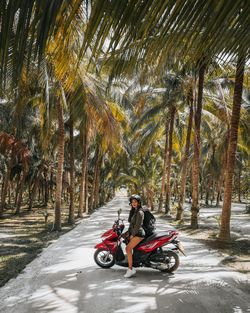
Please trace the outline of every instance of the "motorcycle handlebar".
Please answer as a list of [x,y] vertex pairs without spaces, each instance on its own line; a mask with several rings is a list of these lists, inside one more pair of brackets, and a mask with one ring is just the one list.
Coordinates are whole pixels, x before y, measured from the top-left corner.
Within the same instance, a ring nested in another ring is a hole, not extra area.
[[124,219],[119,218],[115,220],[115,222],[122,221],[124,221]]

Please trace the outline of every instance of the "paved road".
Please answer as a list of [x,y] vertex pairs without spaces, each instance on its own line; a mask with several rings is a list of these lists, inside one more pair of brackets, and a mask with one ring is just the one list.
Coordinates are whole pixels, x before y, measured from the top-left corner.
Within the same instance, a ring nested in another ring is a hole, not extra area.
[[[181,266],[174,275],[163,274],[157,270],[141,268],[137,270],[137,276],[129,279],[123,277],[126,269],[115,266],[110,269],[101,269],[93,261],[94,246],[99,240],[99,236],[112,225],[118,208],[124,208],[122,215],[127,218],[129,209],[126,194],[120,192],[112,201],[95,212],[90,218],[86,219],[70,232],[62,236],[43,251],[41,255],[29,264],[23,273],[16,278],[9,281],[5,286],[0,289],[0,312],[13,312],[17,313],[30,312],[57,313],[61,312],[74,313],[140,313],[153,312],[164,313],[168,312],[189,313],[197,313],[216,312],[231,313],[250,312],[250,287],[249,282],[244,274],[234,272],[220,265],[221,259],[217,253],[208,249],[201,244],[195,242],[181,234],[180,237],[185,246],[188,257],[181,257]],[[160,231],[169,228],[164,221],[157,220],[157,226]]]

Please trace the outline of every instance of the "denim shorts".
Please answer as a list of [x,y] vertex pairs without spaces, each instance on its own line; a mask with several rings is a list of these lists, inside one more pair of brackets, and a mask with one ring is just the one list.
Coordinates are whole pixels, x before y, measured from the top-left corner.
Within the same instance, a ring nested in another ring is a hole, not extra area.
[[145,238],[143,237],[145,237],[145,233],[144,229],[140,228],[142,229],[138,229],[140,230],[134,235],[137,237]]

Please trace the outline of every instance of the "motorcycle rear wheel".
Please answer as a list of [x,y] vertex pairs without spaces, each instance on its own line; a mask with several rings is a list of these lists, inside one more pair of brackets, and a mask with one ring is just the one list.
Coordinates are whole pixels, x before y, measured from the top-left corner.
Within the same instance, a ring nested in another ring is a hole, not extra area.
[[95,251],[94,255],[94,259],[97,265],[103,268],[108,268],[112,267],[115,263],[114,255],[111,254],[110,251],[103,249],[99,249]]
[[165,261],[167,262],[165,262],[168,266],[168,268],[166,269],[162,269],[161,272],[170,273],[176,271],[179,266],[180,261],[179,260],[179,256],[174,252],[170,250],[171,251],[164,251]]

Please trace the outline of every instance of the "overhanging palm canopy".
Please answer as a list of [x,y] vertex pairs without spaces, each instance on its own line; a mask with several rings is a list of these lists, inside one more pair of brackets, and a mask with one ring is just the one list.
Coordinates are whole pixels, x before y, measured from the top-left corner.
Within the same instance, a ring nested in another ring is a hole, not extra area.
[[64,31],[66,32],[70,23],[75,21],[79,21],[79,18],[84,19],[82,3],[86,1],[80,0],[68,1],[64,0],[60,1],[54,0],[31,0],[27,1],[11,0],[1,0],[0,15],[0,76],[1,84],[5,87],[6,78],[12,81],[17,81],[22,69],[23,64],[26,60],[28,62],[37,58],[41,60],[47,43],[51,36],[55,35],[58,30],[60,25],[64,26]]
[[[112,0],[108,1],[98,0],[93,2],[91,14],[87,27],[85,39],[85,48],[93,44],[94,48],[93,51],[99,53],[102,49],[103,44],[108,35],[110,39],[109,46],[107,50],[111,51],[118,47],[128,59],[132,54],[147,60],[148,64],[158,61],[165,63],[169,53],[174,51],[176,56],[183,57],[187,56],[197,61],[205,57],[209,58],[219,54],[222,59],[234,58],[239,52],[249,53],[250,32],[248,30],[250,22],[250,8],[249,1],[245,0],[223,0],[219,1],[215,0],[161,0],[157,1],[151,0],[120,1]],[[130,48],[130,54],[126,51]]]
[[24,1],[10,0],[1,2],[0,27],[0,58],[1,62],[0,71],[0,78],[3,86],[7,76],[11,76],[11,80],[15,81],[20,75],[24,60],[30,61],[32,54],[41,58],[48,40],[63,26],[63,32],[67,32],[69,24],[74,22],[76,29],[80,23],[82,28],[78,30],[80,40],[84,39],[82,54],[90,45],[94,55],[99,55],[102,51],[108,37],[108,46],[107,51],[113,51],[118,48],[127,60],[134,56],[144,59],[146,64],[157,62],[166,63],[170,52],[180,59],[186,56],[196,61],[202,58],[218,55],[224,59],[234,58],[240,51],[249,54],[250,33],[248,29],[250,22],[250,6],[248,0],[157,0],[135,0],[131,1],[103,0],[96,0],[91,2],[91,13],[86,30],[84,25],[87,20],[86,16],[89,6],[89,1],[81,0],[60,1],[52,0],[36,0]]

